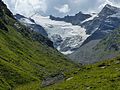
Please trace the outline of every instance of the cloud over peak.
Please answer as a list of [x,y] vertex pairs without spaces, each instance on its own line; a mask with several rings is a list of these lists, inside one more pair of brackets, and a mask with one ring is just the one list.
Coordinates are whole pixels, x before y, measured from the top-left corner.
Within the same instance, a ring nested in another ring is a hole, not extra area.
[[26,16],[30,16],[35,13],[37,12],[41,13],[45,13],[47,9],[47,7],[46,0],[33,0],[35,1],[31,0],[3,0],[7,5],[10,10],[15,14],[18,13]]
[[71,15],[73,15],[81,11],[85,13],[99,12],[106,4],[110,4],[114,6],[120,7],[120,0],[3,0],[7,5],[12,12],[22,14],[28,16],[29,16],[35,13],[36,12],[37,12],[43,15],[51,15],[60,16],[64,16],[68,14]]
[[60,7],[53,7],[61,13],[66,13],[70,12],[70,9],[68,4],[65,4]]

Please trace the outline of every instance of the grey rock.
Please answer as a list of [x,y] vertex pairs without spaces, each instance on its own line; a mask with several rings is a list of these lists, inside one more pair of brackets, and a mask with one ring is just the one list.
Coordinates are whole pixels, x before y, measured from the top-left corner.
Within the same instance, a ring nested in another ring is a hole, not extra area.
[[74,25],[81,25],[81,22],[88,18],[92,17],[91,16],[90,14],[84,14],[81,12],[78,13],[74,16],[70,16],[68,15],[62,18],[58,17],[53,17],[55,16],[50,15],[50,19],[53,20],[60,21],[64,21],[70,23],[72,23]]
[[45,78],[42,82],[42,87],[48,86],[54,84],[63,80],[65,79],[63,78],[65,78],[63,74],[59,74],[53,77],[49,77]]
[[[87,38],[81,46],[80,48],[70,55],[69,56],[72,60],[85,64],[95,63],[96,62],[106,59],[112,58],[119,54],[119,53],[120,44],[115,42],[118,41],[119,41],[119,33],[117,31],[116,33],[115,29],[119,28],[120,24],[120,18],[117,16],[113,16],[116,15],[118,13],[120,13],[120,8],[117,8],[113,6],[107,4],[103,9],[98,15],[98,17],[95,17],[92,21],[88,21],[90,22],[88,23],[84,26],[86,29],[88,34],[91,34],[91,36]],[[117,34],[118,33],[118,38],[117,36],[116,38]],[[106,42],[105,40],[106,37]]]

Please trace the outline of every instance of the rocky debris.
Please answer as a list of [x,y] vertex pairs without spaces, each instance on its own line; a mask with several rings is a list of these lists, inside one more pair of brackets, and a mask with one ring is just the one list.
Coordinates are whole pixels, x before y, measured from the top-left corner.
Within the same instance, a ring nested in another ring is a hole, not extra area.
[[120,47],[118,44],[112,44],[109,48],[109,50],[112,50],[119,51]]
[[104,63],[101,64],[97,66],[103,69],[104,69],[109,66],[111,66]]
[[115,64],[120,64],[120,61],[116,61]]
[[87,90],[91,88],[92,87],[88,87],[86,88]]
[[72,77],[69,78],[65,80],[68,81],[74,78]]
[[53,34],[55,35],[51,36],[51,40],[54,41],[54,47],[56,48],[61,45],[61,44],[63,41],[62,37],[58,34]]
[[[75,36],[69,37],[68,37],[61,43],[60,47],[60,51],[63,52],[70,51],[74,51],[79,48],[82,43],[82,40],[83,40],[82,36],[76,35]],[[81,43],[77,43],[80,42],[81,42]]]
[[42,82],[42,85],[43,87],[51,85],[61,81],[64,80],[65,76],[62,74],[57,74],[59,75],[55,75],[50,77],[45,78]]

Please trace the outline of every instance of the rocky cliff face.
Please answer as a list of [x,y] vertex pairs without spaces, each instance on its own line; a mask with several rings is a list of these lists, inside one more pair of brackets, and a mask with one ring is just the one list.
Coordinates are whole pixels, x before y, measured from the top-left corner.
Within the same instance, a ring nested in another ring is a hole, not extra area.
[[40,25],[36,24],[34,20],[30,18],[28,18],[22,15],[18,14],[14,15],[14,16],[17,20],[21,22],[21,24],[22,24],[31,29],[31,30],[41,34],[42,35],[46,37],[48,36],[48,35],[44,28]]
[[[74,60],[77,60],[78,62],[87,63],[91,63],[99,61],[101,59],[102,59],[102,55],[104,57],[103,59],[106,59],[107,57],[111,57],[115,56],[114,54],[109,56],[105,56],[105,55],[104,53],[103,55],[99,53],[104,51],[98,50],[99,51],[94,51],[93,48],[96,47],[97,44],[102,42],[100,42],[100,41],[105,38],[105,37],[111,33],[116,29],[119,28],[120,24],[120,16],[119,18],[120,13],[120,9],[112,6],[110,5],[106,5],[103,9],[98,15],[99,16],[95,17],[92,21],[88,21],[90,22],[84,26],[86,29],[87,33],[91,34],[85,41],[79,49],[74,53],[70,55],[70,58]],[[113,45],[113,47],[118,47],[115,45]]]
[[48,38],[53,42],[54,47],[64,54],[69,54],[73,52],[78,48],[79,48],[82,43],[88,36],[85,31],[86,31],[85,29],[80,26],[76,25],[72,25],[71,23],[67,23],[63,21],[55,21],[48,18],[50,17],[45,17],[38,14],[33,15],[31,18],[28,18],[17,14],[17,15],[14,16],[18,19],[18,20],[29,28],[38,33],[39,33]]
[[[96,14],[88,15],[90,14],[84,14],[81,12],[80,12],[74,16],[66,16],[63,18],[56,17],[52,16],[48,17],[44,17],[38,14],[34,14],[31,18],[23,19],[23,22],[28,22],[26,23],[29,27],[38,32],[38,26],[43,26],[46,32],[40,31],[43,35],[48,36],[49,40],[50,38],[53,43],[54,47],[64,54],[71,54],[70,58],[74,60],[80,61],[81,58],[83,62],[84,61],[90,59],[94,59],[94,57],[92,58],[90,58],[93,51],[92,50],[101,40],[112,32],[112,31],[120,26],[120,9],[118,8],[107,4],[102,10],[100,13]],[[116,45],[111,46],[114,47],[116,47]],[[33,24],[33,23],[35,23],[34,27]],[[27,21],[28,19],[30,22]],[[40,29],[42,27],[39,27],[39,28]],[[86,61],[89,62],[90,64],[90,61]],[[74,53],[72,54],[70,53]],[[63,22],[64,21],[66,22]]]
[[51,20],[62,21],[69,22],[67,23],[72,23],[74,25],[81,25],[81,22],[91,17],[91,15],[89,14],[84,14],[81,12],[78,13],[74,16],[69,16],[69,15],[62,18],[52,16],[51,14],[50,18]]
[[83,43],[85,44],[92,40],[101,39],[103,38],[108,34],[115,29],[119,27],[120,23],[120,18],[116,15],[120,13],[120,9],[107,4],[98,15],[98,16],[93,19],[90,23],[82,25],[85,27],[88,34],[93,34]]

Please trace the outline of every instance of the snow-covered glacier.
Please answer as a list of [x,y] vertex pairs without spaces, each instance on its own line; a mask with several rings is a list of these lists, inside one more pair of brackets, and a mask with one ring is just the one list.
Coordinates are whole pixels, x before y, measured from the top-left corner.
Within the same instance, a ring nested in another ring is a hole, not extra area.
[[[51,41],[53,41],[54,47],[64,54],[70,54],[74,52],[74,51],[80,47],[80,46],[86,39],[89,35],[86,34],[86,30],[80,26],[74,25],[70,24],[72,23],[67,23],[63,21],[56,21],[49,19],[49,16],[45,17],[45,16],[40,15],[41,6],[42,5],[41,0],[36,0],[37,3],[33,3],[33,0],[10,0],[12,1],[8,0],[3,0],[7,5],[11,11],[15,14],[17,13],[25,16],[26,17],[30,18],[34,20],[36,24],[40,25],[44,28],[47,33],[49,38],[50,38]],[[22,21],[24,22],[26,22],[29,20],[23,19],[21,19],[26,21]],[[43,6],[45,6],[44,4]],[[29,21],[28,23],[30,23]]]
[[67,23],[63,21],[56,21],[49,19],[49,15],[48,17],[44,17],[38,14],[37,16],[37,14],[31,17],[31,18],[35,20],[36,23],[42,25],[45,29],[47,33],[49,38],[53,41],[55,48],[56,48],[61,52],[64,54],[69,54],[73,52],[78,48],[79,48],[82,43],[83,42],[84,42],[89,35],[86,34],[86,30],[80,26],[74,25],[70,24],[72,23]]

